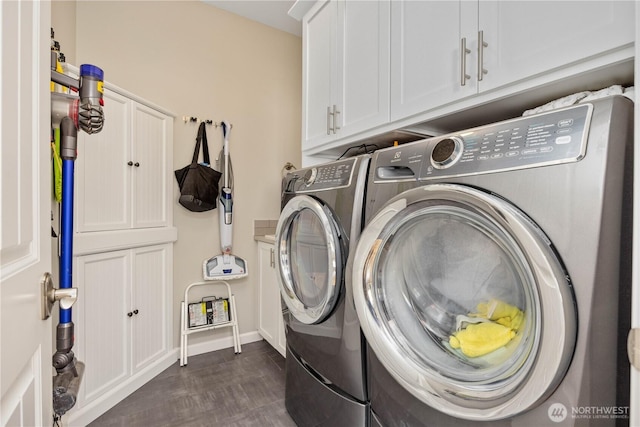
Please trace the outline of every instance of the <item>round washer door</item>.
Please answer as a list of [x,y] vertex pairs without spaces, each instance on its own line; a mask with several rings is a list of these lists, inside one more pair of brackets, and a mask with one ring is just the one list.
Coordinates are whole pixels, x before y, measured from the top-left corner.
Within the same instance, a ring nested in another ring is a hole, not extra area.
[[463,185],[435,184],[408,191],[392,199],[364,229],[356,249],[352,276],[355,304],[364,334],[375,354],[392,376],[407,390],[427,405],[455,417],[471,420],[493,420],[511,417],[537,405],[552,393],[566,373],[574,350],[577,330],[577,315],[571,285],[561,263],[543,232],[524,214],[508,202],[496,196]]
[[282,297],[290,311],[296,319],[305,324],[314,324],[322,322],[332,311],[338,301],[343,268],[342,253],[337,225],[330,210],[315,198],[303,194],[291,199],[283,209],[276,230],[275,240],[276,244],[278,278]]

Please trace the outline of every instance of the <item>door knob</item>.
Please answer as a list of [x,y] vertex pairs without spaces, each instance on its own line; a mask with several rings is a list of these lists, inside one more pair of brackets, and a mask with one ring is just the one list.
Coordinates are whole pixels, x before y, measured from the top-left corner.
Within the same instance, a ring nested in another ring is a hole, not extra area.
[[59,302],[60,308],[65,309],[71,308],[77,299],[78,292],[78,288],[68,288],[60,289],[54,287],[52,278],[50,273],[46,272],[41,279],[42,301],[42,319],[45,320],[50,317],[52,308],[56,301]]

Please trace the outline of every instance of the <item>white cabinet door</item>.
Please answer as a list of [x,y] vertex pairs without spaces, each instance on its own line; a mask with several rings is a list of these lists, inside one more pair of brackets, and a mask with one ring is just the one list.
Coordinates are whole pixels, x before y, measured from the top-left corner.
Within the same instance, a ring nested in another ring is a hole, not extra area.
[[130,250],[81,256],[76,258],[76,285],[78,289],[78,300],[74,308],[76,314],[77,358],[84,362],[86,367],[79,401],[80,405],[93,400],[120,384],[129,376],[129,333],[131,320],[127,315],[130,304],[131,260]]
[[595,57],[611,50],[633,43],[635,27],[634,16],[634,2],[626,1],[520,1],[516,2],[498,1],[479,1],[478,29],[483,32],[484,40],[487,44],[483,51],[484,61],[483,65],[487,72],[480,85],[480,90],[484,91]]
[[275,269],[274,248],[273,244],[258,242],[259,258],[259,332],[263,337],[269,343],[284,356],[285,355],[286,341],[284,333],[284,326],[282,313],[280,293]]
[[83,406],[120,386],[138,371],[166,354],[169,343],[170,310],[168,278],[172,277],[171,258],[172,244],[167,244],[80,256],[76,258],[76,279],[79,297],[74,309],[77,314],[76,334],[77,338],[78,357],[86,366],[79,404]]
[[167,155],[168,149],[167,145],[173,132],[172,120],[163,114],[136,102],[133,106],[133,124],[132,151],[131,158],[134,163],[132,172],[133,187],[131,204],[133,208],[133,228],[167,226],[167,210],[171,179],[172,175],[168,169]]
[[331,124],[327,109],[332,107],[336,95],[337,67],[336,38],[338,13],[337,0],[327,0],[318,2],[305,18],[303,24],[303,127],[305,146],[315,146],[332,140],[333,136],[330,131]]
[[[473,59],[470,52],[462,56],[462,39],[466,38],[467,47],[470,51],[472,42],[462,31],[462,10],[470,8],[473,14],[476,2],[440,1],[392,1],[391,6],[391,121],[411,116],[476,93],[477,88],[475,79],[466,79],[462,86],[462,73],[470,74]],[[475,26],[471,33],[475,36]]]
[[133,267],[132,302],[128,312],[133,312],[132,321],[132,370],[135,372],[160,357],[166,352],[168,347],[167,336],[167,318],[170,308],[167,292],[167,278],[171,272],[167,269],[172,261],[171,245],[163,245],[141,248],[133,250]]
[[258,243],[259,255],[259,331],[263,338],[273,345],[277,339],[277,317],[275,314],[274,303],[275,299],[274,294],[279,298],[278,288],[273,288],[275,277],[275,270],[273,266],[274,258],[274,250],[273,245],[269,245],[265,243]]
[[337,92],[340,97],[336,103],[338,112],[335,118],[337,137],[342,137],[366,130],[389,121],[389,96],[390,26],[390,1],[346,1],[340,3],[338,33],[339,46],[338,69],[339,75]]
[[171,143],[173,131],[173,118],[105,87],[104,94],[105,125],[100,133],[92,135],[78,133],[80,154],[76,162],[76,232],[85,232],[121,230],[135,228],[162,227],[169,225],[169,198],[171,191]]
[[104,93],[104,103],[105,123],[102,131],[91,136],[83,132],[78,133],[78,157],[75,163],[76,231],[82,232],[128,229],[131,225],[130,210],[130,182],[132,167],[127,164],[131,160],[130,127],[131,104],[129,99],[105,88]]
[[386,0],[378,1],[362,1],[322,0],[317,2],[305,17],[303,23],[303,127],[304,149],[310,148],[363,131],[389,121],[389,28],[390,2]]

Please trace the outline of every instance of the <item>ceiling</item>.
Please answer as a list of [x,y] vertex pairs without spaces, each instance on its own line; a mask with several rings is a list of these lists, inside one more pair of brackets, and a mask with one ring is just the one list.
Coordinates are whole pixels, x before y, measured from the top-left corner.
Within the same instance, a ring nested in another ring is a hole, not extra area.
[[264,24],[269,26],[295,35],[301,37],[302,32],[301,27],[301,23],[288,15],[288,11],[295,2],[294,0],[202,0],[203,2],[227,11]]

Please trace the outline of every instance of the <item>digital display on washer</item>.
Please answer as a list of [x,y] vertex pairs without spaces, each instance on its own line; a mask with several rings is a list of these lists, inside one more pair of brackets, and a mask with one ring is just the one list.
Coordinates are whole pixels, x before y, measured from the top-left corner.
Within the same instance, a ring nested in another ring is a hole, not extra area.
[[[585,155],[589,124],[592,112],[592,104],[584,104],[533,116],[520,118],[472,129],[459,133],[423,142],[425,150],[419,176],[420,180],[450,176],[471,175],[491,171],[509,170],[579,161]],[[450,157],[443,158],[448,152]]]

